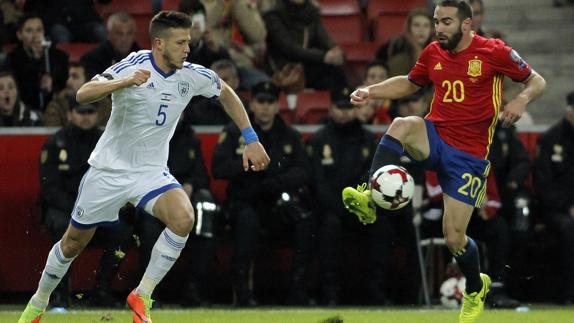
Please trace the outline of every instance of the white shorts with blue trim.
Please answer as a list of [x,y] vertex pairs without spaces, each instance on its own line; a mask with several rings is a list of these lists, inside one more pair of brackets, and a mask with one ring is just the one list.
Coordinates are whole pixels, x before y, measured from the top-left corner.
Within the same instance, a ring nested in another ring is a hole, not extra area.
[[91,167],[84,176],[80,184],[78,196],[73,209],[71,223],[75,228],[86,229],[101,225],[115,224],[119,221],[118,212],[128,202],[139,208],[145,209],[148,213],[152,214],[153,206],[162,193],[172,188],[181,188],[181,184],[170,174],[168,168],[160,168],[156,170],[143,172],[135,172],[104,170]]

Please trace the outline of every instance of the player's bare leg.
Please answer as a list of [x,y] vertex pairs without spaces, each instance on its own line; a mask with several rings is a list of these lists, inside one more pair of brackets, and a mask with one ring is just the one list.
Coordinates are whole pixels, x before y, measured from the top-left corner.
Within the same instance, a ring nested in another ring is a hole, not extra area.
[[166,191],[160,196],[153,207],[154,216],[166,224],[166,229],[161,233],[152,250],[150,261],[139,285],[128,297],[127,302],[134,313],[133,320],[137,323],[142,322],[151,323],[150,312],[153,300],[151,298],[152,293],[156,285],[160,282],[176,261],[185,245],[190,231],[192,230],[194,222],[194,214],[192,206],[188,196],[182,189],[179,188]]
[[79,229],[69,225],[61,240],[55,244],[49,253],[45,268],[44,269],[37,290],[27,305],[26,309],[22,313],[18,323],[38,323],[40,320],[49,302],[50,295],[60,282],[62,278],[68,270],[71,263],[83,250],[92,238],[95,232],[96,228],[85,229]]
[[[430,151],[429,143],[425,121],[419,117],[412,116],[403,118],[395,118],[386,133],[381,140],[374,157],[370,171],[370,177],[378,169],[383,166],[391,164],[398,164],[401,156],[405,149],[415,160],[423,160],[429,157]],[[374,204],[371,199],[371,192],[367,187],[368,184],[358,185],[357,189],[350,187],[345,188],[342,193],[343,203],[348,210],[356,215],[362,223],[366,224],[373,223],[376,219],[376,213]]]
[[483,310],[485,297],[489,290],[490,286],[490,276],[480,273],[480,262],[478,249],[475,243],[471,238],[466,236],[466,230],[475,206],[456,200],[443,192],[444,209],[443,222],[443,232],[447,246],[454,256],[460,268],[466,279],[466,290],[464,293],[464,299],[459,318],[459,323],[470,323],[476,320]]

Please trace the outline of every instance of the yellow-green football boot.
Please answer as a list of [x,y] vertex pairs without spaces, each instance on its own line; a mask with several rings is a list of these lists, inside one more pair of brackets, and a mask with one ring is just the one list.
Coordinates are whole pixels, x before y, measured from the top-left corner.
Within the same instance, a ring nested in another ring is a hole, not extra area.
[[371,191],[367,187],[367,183],[363,183],[362,185],[357,186],[357,190],[351,187],[346,187],[342,192],[342,198],[346,209],[351,212],[354,213],[363,224],[370,224],[375,222],[377,217],[375,207],[373,202],[371,198]]
[[480,273],[480,277],[482,281],[483,285],[480,291],[469,294],[465,292],[462,294],[464,295],[463,302],[461,310],[459,317],[459,323],[472,323],[476,321],[476,320],[483,311],[485,302],[486,296],[489,291],[491,283],[491,279],[487,274]]

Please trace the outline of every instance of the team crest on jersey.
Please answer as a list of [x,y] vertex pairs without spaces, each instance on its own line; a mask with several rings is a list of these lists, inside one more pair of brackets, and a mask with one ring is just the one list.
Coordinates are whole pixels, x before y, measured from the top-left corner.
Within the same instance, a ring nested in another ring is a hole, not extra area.
[[180,81],[178,84],[178,88],[179,94],[183,97],[187,96],[187,95],[189,92],[190,85],[189,82],[185,81]]
[[475,58],[469,61],[468,71],[467,74],[471,77],[476,77],[481,76],[481,73],[482,61],[476,58],[475,56]]

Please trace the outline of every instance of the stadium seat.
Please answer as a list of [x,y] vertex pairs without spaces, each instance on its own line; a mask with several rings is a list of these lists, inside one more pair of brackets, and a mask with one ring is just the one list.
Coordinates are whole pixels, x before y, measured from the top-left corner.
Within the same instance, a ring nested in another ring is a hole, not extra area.
[[369,22],[371,23],[375,22],[378,16],[382,14],[388,15],[390,14],[403,15],[407,15],[412,9],[422,7],[426,7],[426,3],[425,0],[403,0],[399,1],[395,0],[372,0],[368,1],[367,10],[367,14]]
[[360,43],[348,44],[343,44],[341,47],[345,53],[346,61],[344,67],[345,72],[349,85],[353,87],[360,85],[364,76],[365,66],[371,61],[375,59],[375,55],[379,45],[373,42],[358,42]]
[[288,124],[292,124],[294,121],[294,109],[290,109],[288,103],[287,96],[288,95],[282,92],[281,93],[279,97],[279,113],[283,120],[284,121]]
[[330,93],[327,91],[304,90],[297,95],[297,101],[294,122],[301,124],[317,124],[322,118],[326,116],[331,104]]
[[361,15],[357,14],[358,15],[332,16],[321,16],[322,23],[328,33],[335,43],[340,44],[338,45],[360,42],[363,38],[363,23]]
[[55,46],[59,49],[64,51],[68,53],[70,62],[79,62],[81,57],[87,52],[93,49],[99,45],[98,43],[60,43]]
[[321,15],[334,16],[353,15],[357,15],[361,13],[359,4],[357,0],[319,0],[320,5]]
[[107,4],[99,4],[99,2],[95,2],[95,7],[97,11],[103,19],[107,19],[108,16],[114,13],[119,12],[125,12],[132,15],[140,15],[153,14],[153,10],[152,8],[151,1],[147,0],[113,0]]
[[153,18],[153,14],[145,14],[143,15],[134,15],[133,17],[136,23],[137,29],[136,37],[136,41],[142,49],[146,49],[151,48],[151,42],[149,34],[149,21]]
[[406,20],[406,16],[396,15],[382,15],[377,18],[374,35],[375,37],[375,42],[378,44],[384,44],[388,42],[392,37],[401,34],[404,30],[404,25]]
[[161,9],[164,10],[168,10],[177,11],[179,7],[181,0],[163,0],[162,3]]

